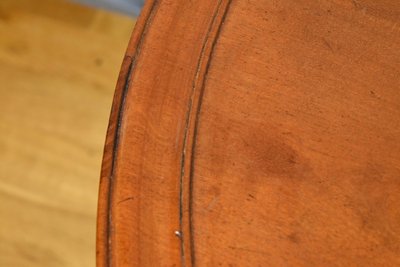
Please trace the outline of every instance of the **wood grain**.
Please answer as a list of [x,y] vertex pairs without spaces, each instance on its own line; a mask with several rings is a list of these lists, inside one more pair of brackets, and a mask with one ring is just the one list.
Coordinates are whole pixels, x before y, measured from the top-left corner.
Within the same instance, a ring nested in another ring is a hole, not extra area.
[[95,266],[95,238],[98,179],[104,140],[115,83],[126,46],[134,23],[133,19],[60,1],[0,0],[0,234],[0,266],[14,267],[35,266],[75,266]]
[[99,201],[98,266],[398,266],[400,262],[400,122],[400,35],[398,25],[400,18],[400,2],[388,0],[378,2],[370,0],[276,1],[259,0],[177,1],[148,1],[135,29],[117,87],[106,144]]

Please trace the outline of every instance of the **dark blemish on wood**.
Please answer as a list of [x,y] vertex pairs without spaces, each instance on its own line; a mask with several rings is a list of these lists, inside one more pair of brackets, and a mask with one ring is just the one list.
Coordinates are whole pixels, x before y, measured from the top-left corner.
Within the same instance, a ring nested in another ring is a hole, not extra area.
[[352,0],[352,4],[353,4],[355,8],[360,8],[360,3],[358,1],[354,0]]
[[103,65],[103,59],[99,58],[95,58],[94,62],[96,66],[100,66]]
[[294,155],[290,155],[288,159],[288,163],[292,164],[296,164],[296,160]]
[[300,240],[297,233],[295,232],[292,233],[287,236],[287,237],[290,241],[296,244],[300,243]]
[[292,117],[294,117],[296,116],[288,111],[283,112],[286,113],[284,114]]
[[0,7],[0,21],[7,22],[11,20],[10,12]]
[[213,196],[216,197],[220,196],[221,192],[221,187],[215,186],[211,186],[208,192],[208,194]]
[[118,205],[122,203],[130,200],[134,200],[134,197],[128,197],[124,199],[117,202],[117,206]]
[[330,43],[324,38],[322,38],[323,42],[324,43],[326,47],[328,47],[331,52],[334,52],[334,50]]
[[247,200],[251,201],[252,200],[256,199],[255,196],[249,193],[248,196]]
[[28,53],[29,52],[29,48],[27,44],[22,42],[18,42],[20,43],[12,43],[10,44],[6,47],[8,51],[16,55],[23,55]]
[[229,246],[227,247],[233,250],[238,250],[243,252],[247,252],[259,254],[265,255],[269,256],[270,254],[267,252],[256,249],[247,248],[241,247]]
[[370,94],[371,96],[375,98],[380,99],[380,97],[372,90],[371,89]]
[[243,143],[246,149],[240,149],[237,151],[246,151],[243,155],[245,159],[243,162],[246,166],[249,172],[255,172],[254,175],[249,173],[248,177],[262,176],[269,177],[273,176],[278,177],[284,177],[298,180],[304,178],[310,170],[310,168],[307,163],[306,159],[301,157],[297,151],[291,146],[278,137],[268,136],[268,134],[255,130],[247,138]]

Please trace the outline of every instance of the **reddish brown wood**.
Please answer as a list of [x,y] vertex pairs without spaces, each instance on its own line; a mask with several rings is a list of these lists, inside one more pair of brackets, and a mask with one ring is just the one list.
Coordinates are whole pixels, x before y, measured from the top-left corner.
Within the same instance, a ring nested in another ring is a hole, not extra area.
[[229,0],[211,1],[162,0],[148,1],[137,24],[123,64],[115,95],[105,149],[100,189],[97,246],[98,266],[395,266],[400,266],[400,61],[400,2],[395,0],[332,0],[310,1]]

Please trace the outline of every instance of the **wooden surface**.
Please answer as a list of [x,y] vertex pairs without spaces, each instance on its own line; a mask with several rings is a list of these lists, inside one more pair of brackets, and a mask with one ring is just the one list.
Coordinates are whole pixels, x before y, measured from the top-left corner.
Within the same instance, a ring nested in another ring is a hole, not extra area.
[[98,251],[98,266],[325,266],[400,266],[400,32],[400,2],[396,0],[327,0],[317,1],[223,0],[219,1],[149,0],[136,26],[122,69],[115,96],[104,156],[99,204]]
[[95,239],[96,209],[100,164],[111,101],[121,63],[134,22],[129,18],[59,1],[1,0],[0,5],[0,230],[0,266],[9,267],[47,267],[66,266],[87,267],[95,265]]

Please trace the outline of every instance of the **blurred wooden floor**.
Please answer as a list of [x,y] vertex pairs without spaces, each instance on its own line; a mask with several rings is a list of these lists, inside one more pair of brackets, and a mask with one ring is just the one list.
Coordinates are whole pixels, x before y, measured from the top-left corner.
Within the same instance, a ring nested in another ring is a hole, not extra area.
[[0,0],[0,7],[0,266],[12,267],[59,266],[95,266],[95,228],[98,184],[103,146],[113,92],[123,55],[134,23],[133,19],[56,0]]

